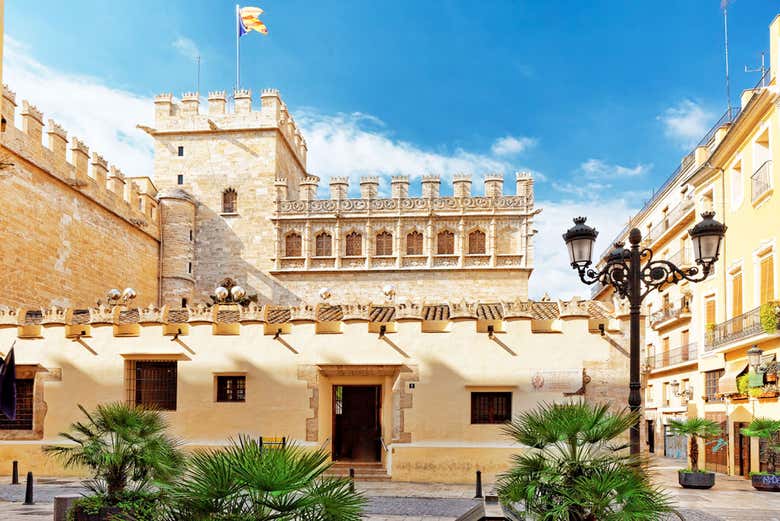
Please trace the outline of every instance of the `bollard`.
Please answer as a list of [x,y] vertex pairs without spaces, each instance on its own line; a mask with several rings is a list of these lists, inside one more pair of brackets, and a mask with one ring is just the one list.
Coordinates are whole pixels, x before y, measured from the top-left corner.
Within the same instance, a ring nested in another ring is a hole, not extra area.
[[475,498],[483,498],[482,486],[482,482],[481,471],[477,469],[476,474],[476,493]]
[[20,484],[19,482],[18,461],[13,461],[12,466],[12,485],[16,485]]
[[350,467],[349,471],[350,485],[349,487],[351,492],[354,492],[355,490],[354,480],[355,476],[355,469]]
[[27,474],[25,497],[24,505],[34,505],[33,496],[33,474],[30,470]]

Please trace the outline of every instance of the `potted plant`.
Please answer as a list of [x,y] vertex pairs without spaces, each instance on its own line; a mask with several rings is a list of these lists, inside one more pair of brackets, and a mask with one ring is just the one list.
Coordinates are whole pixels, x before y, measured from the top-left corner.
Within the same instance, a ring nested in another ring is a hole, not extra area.
[[504,428],[505,433],[516,442],[530,448],[526,451],[513,457],[511,468],[500,476],[497,486],[499,499],[509,519],[560,521],[580,520],[585,521],[608,521],[628,519],[661,519],[671,508],[669,497],[652,483],[643,462],[625,453],[625,433],[636,422],[638,416],[627,411],[611,411],[609,405],[576,402],[561,404],[541,404],[536,409],[522,413]]
[[165,487],[168,502],[162,506],[167,521],[241,521],[322,520],[361,521],[365,500],[363,494],[355,491],[351,479],[324,475],[331,466],[328,452],[289,444],[273,448],[247,436],[241,436],[224,448],[196,451],[188,460],[185,471],[175,482]]
[[780,440],[777,439],[780,432],[780,420],[765,418],[755,418],[748,427],[741,429],[743,435],[767,440],[765,452],[767,463],[767,472],[750,472],[753,487],[759,490],[767,491],[780,492],[780,473],[777,472],[777,455],[780,450]]
[[705,326],[705,340],[707,345],[712,345],[714,342],[715,333],[716,327],[716,323],[707,323]]
[[778,365],[777,361],[770,361],[765,366],[765,375],[767,383],[772,384],[776,384],[778,380],[777,372],[778,370]]
[[778,327],[778,311],[780,308],[776,302],[770,302],[762,305],[760,309],[760,320],[762,328],[767,334],[772,334],[777,333]]
[[729,397],[732,401],[736,401],[747,400],[749,396],[749,391],[750,389],[749,384],[750,376],[747,374],[737,377],[737,387],[738,393],[730,395]]
[[177,442],[166,434],[167,424],[159,412],[122,403],[101,404],[91,413],[79,405],[87,420],[72,423],[69,432],[59,434],[69,441],[69,445],[44,447],[44,451],[59,459],[67,469],[85,467],[90,470],[92,477],[82,483],[91,491],[91,495],[75,502],[70,514],[73,521],[99,521],[113,519],[150,521],[154,518],[158,496],[157,489],[180,473],[184,459]]
[[684,435],[688,437],[690,468],[678,471],[678,481],[683,488],[708,489],[715,484],[715,473],[699,469],[698,462],[699,451],[698,440],[701,439],[705,441],[716,436],[721,433],[720,426],[712,420],[696,417],[683,420],[673,420],[669,422],[671,432],[678,435]]

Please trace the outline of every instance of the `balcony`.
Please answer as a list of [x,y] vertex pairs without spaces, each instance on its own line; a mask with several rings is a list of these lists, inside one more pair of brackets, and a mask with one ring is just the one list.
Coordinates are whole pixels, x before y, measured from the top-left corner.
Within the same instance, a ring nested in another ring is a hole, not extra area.
[[652,371],[691,361],[696,360],[698,353],[698,347],[696,343],[690,343],[656,355],[648,356],[646,360],[646,365],[649,371]]
[[666,260],[672,263],[681,268],[685,267],[689,267],[695,265],[695,261],[692,247],[687,247],[689,248],[682,249],[670,255]]
[[771,190],[772,160],[767,160],[760,166],[751,177],[751,200],[754,205],[758,201]]
[[654,243],[662,237],[671,229],[680,222],[682,218],[690,213],[694,210],[694,201],[686,199],[677,204],[674,208],[670,209],[659,224],[658,224],[649,231],[646,238],[650,243]]
[[760,334],[764,331],[761,322],[761,308],[760,306],[745,313],[711,327],[706,331],[705,350],[709,351],[730,343],[741,340]]
[[684,304],[679,307],[670,307],[654,313],[650,317],[650,326],[656,330],[671,326],[681,321],[686,320],[691,318],[691,312],[688,304]]

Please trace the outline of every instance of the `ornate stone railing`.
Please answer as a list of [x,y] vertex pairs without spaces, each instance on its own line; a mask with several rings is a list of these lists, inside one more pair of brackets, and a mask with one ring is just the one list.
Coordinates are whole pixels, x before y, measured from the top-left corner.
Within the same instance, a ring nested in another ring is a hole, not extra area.
[[337,199],[282,201],[277,201],[277,213],[282,215],[295,214],[341,213],[393,212],[406,211],[458,211],[509,210],[530,211],[533,203],[532,198],[525,196],[503,196],[501,197],[463,197],[409,198],[361,199]]

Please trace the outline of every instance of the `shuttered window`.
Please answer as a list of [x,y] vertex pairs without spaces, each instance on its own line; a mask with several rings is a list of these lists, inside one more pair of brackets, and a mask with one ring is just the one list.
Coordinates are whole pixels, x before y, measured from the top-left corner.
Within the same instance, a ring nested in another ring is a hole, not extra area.
[[300,235],[296,233],[289,233],[285,238],[285,257],[301,257],[301,252],[302,241]]
[[742,314],[742,303],[743,299],[742,290],[742,273],[738,272],[732,276],[732,318]]
[[406,255],[423,255],[423,236],[421,232],[413,231],[407,235],[406,242]]
[[773,301],[774,299],[774,285],[773,262],[773,256],[769,256],[761,260],[760,265],[760,302],[761,304]]
[[11,420],[0,411],[0,430],[32,430],[33,426],[33,399],[34,379],[16,379],[16,420]]
[[437,240],[437,254],[442,255],[450,255],[454,254],[454,234],[447,230],[445,230],[438,233]]
[[511,420],[511,392],[471,392],[471,424],[500,424]]
[[177,400],[177,361],[133,361],[134,369],[132,395],[132,403],[161,410],[176,410]]
[[469,254],[484,254],[486,250],[485,239],[485,233],[480,230],[474,230],[469,235],[469,239],[468,250]]
[[330,234],[323,232],[316,236],[315,241],[315,256],[320,257],[328,257],[332,255],[332,238]]
[[391,256],[393,253],[392,235],[388,232],[384,231],[376,236],[375,255],[380,256]]
[[217,376],[217,402],[245,402],[246,379],[245,376]]
[[345,252],[346,256],[362,256],[362,236],[356,232],[352,232],[346,235]]
[[705,303],[705,308],[706,324],[715,324],[716,320],[716,303],[714,298],[708,298]]

